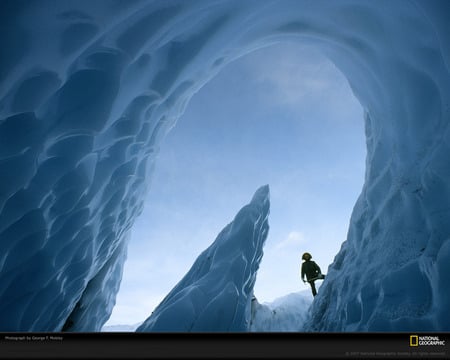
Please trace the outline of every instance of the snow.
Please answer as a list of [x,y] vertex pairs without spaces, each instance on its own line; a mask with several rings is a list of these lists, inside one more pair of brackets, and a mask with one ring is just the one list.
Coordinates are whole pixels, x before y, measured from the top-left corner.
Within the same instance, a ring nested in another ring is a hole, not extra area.
[[[447,163],[450,150],[450,45],[449,2],[412,0],[403,2],[346,0],[338,1],[194,1],[44,1],[34,2],[1,2],[0,7],[0,85],[0,329],[4,331],[99,331],[111,312],[119,288],[130,228],[140,213],[161,140],[174,125],[195,92],[231,60],[254,49],[280,41],[301,41],[317,47],[343,72],[365,112],[367,151],[365,184],[353,212],[347,237],[330,268],[302,328],[306,331],[445,331],[450,329],[449,265],[450,261],[450,168]],[[251,292],[234,287],[242,282],[234,280],[224,290],[231,296],[239,292],[238,305],[227,305],[240,311],[235,322],[224,316],[214,329],[244,329],[244,304]],[[236,249],[230,245],[222,254],[225,258]],[[217,310],[221,298],[206,305]]]
[[[303,327],[308,316],[308,311],[313,299],[311,291],[306,290],[289,294],[277,299],[270,303],[266,303],[260,304],[255,297],[252,308],[251,325],[249,331],[254,332],[295,332],[304,331]],[[315,287],[320,288],[319,283]]]
[[141,323],[138,323],[130,325],[115,325],[103,326],[101,330],[103,332],[133,332],[143,323],[139,322]]

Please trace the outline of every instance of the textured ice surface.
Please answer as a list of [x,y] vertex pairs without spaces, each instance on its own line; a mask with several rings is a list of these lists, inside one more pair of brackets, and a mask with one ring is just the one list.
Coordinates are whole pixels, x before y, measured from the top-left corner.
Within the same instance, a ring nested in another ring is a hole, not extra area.
[[250,324],[250,309],[257,270],[263,255],[263,247],[269,230],[268,219],[270,206],[269,197],[269,187],[266,185],[257,190],[250,203],[242,208],[235,217],[219,234],[215,240],[206,250],[202,252],[186,275],[171,291],[156,308],[148,319],[139,327],[136,331],[174,331],[178,332],[195,331],[248,331]]
[[0,1],[0,164],[0,330],[99,330],[113,307],[126,254],[127,233],[140,212],[160,141],[175,123],[196,90],[233,59],[253,49],[283,40],[301,41],[316,46],[343,72],[366,113],[367,158],[365,183],[352,215],[347,241],[342,246],[315,301],[305,329],[322,331],[373,330],[450,330],[450,163],[450,71],[450,3],[444,0],[420,1],[263,1],[112,1]]
[[292,293],[277,299],[270,303],[260,304],[256,298],[252,301],[251,316],[251,323],[249,331],[254,332],[295,332],[304,331],[304,325],[308,316],[308,311],[313,299],[310,289],[296,293]]
[[103,332],[133,332],[142,324],[140,321],[140,323],[129,325],[117,325],[103,326],[101,330]]

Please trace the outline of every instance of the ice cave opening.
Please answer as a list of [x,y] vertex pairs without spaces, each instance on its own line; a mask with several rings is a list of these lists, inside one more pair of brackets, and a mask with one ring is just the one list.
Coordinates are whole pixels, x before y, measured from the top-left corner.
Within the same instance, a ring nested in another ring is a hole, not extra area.
[[[184,111],[192,95],[235,58],[276,41],[300,39],[317,47],[343,72],[363,109],[367,151],[364,184],[352,213],[347,239],[337,254],[303,327],[307,331],[450,331],[450,226],[448,221],[450,197],[448,155],[450,151],[450,47],[449,2],[412,0],[403,2],[347,0],[337,1],[194,1],[119,1],[101,0],[93,2],[43,0],[38,2],[1,2],[0,44],[3,51],[0,62],[0,216],[0,323],[2,331],[99,331],[111,314],[122,277],[130,230],[141,211],[161,142]],[[185,329],[247,330],[250,302],[261,248],[268,233],[269,188],[262,185],[180,282],[165,299],[163,306],[141,329],[181,326]],[[244,245],[237,241],[244,233],[249,240]],[[233,267],[224,267],[231,260]]]
[[[230,63],[196,93],[175,126],[162,142],[144,209],[132,228],[127,260],[115,307],[106,326],[139,323],[156,307],[189,269],[197,257],[210,243],[256,188],[266,182],[271,188],[270,228],[255,285],[255,295],[260,303],[271,302],[286,295],[303,291],[312,299],[311,290],[300,279],[301,252],[310,251],[325,273],[346,237],[352,208],[361,190],[364,178],[365,149],[363,112],[342,74],[315,48],[288,41],[258,49]],[[152,239],[164,239],[160,248],[155,248]]]

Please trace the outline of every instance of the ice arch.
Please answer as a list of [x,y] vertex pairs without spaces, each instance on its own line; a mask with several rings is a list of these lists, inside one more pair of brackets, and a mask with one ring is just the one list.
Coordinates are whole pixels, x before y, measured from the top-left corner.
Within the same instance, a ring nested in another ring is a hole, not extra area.
[[176,122],[194,92],[231,60],[260,46],[290,38],[312,43],[329,57],[344,74],[366,112],[367,159],[365,184],[353,212],[348,237],[330,268],[322,292],[312,308],[308,330],[450,330],[450,292],[446,286],[450,281],[449,190],[450,46],[449,3],[444,1],[373,2],[352,0],[335,2],[319,1],[105,1],[85,2],[48,0],[36,2],[2,1],[0,43],[3,50],[0,62],[0,244],[0,330],[99,330],[111,312],[126,255],[127,233],[141,209],[147,180],[157,155],[159,142]]

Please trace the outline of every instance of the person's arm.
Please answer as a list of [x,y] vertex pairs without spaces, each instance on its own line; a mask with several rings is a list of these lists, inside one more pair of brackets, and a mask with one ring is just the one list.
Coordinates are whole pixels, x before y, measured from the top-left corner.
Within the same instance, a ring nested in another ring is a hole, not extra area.
[[304,283],[305,281],[304,276],[305,278],[304,262],[301,267],[301,278]]

